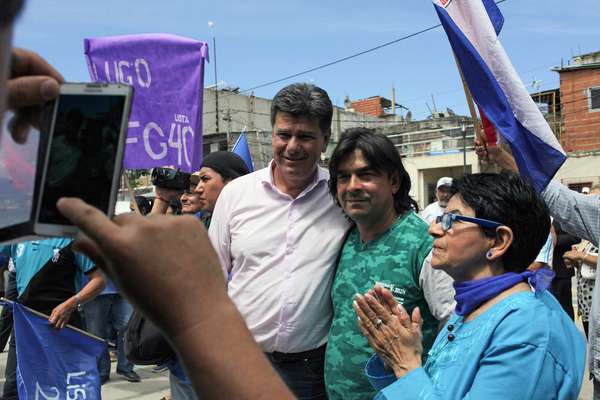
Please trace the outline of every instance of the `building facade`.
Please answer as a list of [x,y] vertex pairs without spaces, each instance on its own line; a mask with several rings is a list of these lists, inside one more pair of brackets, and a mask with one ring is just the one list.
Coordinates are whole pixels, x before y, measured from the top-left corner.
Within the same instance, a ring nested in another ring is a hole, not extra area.
[[582,187],[600,183],[600,51],[573,57],[569,64],[553,69],[560,74],[561,126],[560,142],[569,157],[555,177],[577,191]]

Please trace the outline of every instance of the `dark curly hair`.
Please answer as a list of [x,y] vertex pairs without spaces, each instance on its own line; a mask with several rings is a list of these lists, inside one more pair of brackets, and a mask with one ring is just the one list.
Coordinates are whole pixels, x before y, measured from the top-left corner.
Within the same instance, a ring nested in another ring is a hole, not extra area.
[[[550,219],[548,209],[543,201],[530,184],[514,173],[508,172],[503,172],[499,174],[468,174],[459,179],[454,180],[451,187],[452,195],[458,195],[464,204],[473,209],[476,217],[498,222],[510,228],[514,235],[513,242],[503,257],[504,270],[508,272],[523,272],[535,259],[547,239],[550,228]],[[493,229],[483,229],[484,234],[489,237],[497,235]]]
[[418,211],[418,205],[410,196],[411,181],[409,175],[404,167],[400,156],[394,145],[389,138],[381,134],[377,134],[373,129],[363,128],[351,128],[343,132],[339,142],[333,152],[329,164],[329,169],[330,175],[329,186],[330,192],[340,206],[337,197],[337,172],[339,165],[343,159],[356,150],[360,150],[366,160],[373,169],[381,173],[386,173],[390,176],[397,172],[400,185],[399,189],[394,196],[394,207],[397,213],[401,215],[410,210]]

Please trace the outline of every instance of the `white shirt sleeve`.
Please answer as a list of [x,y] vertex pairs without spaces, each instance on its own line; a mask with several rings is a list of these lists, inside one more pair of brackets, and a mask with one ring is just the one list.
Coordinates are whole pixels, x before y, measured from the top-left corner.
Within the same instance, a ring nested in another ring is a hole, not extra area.
[[434,202],[434,203],[429,204],[426,208],[421,211],[419,215],[430,225],[436,218],[444,213],[445,209],[444,209],[440,207],[438,202]]
[[453,280],[448,274],[443,271],[432,268],[431,263],[431,251],[423,263],[419,278],[420,284],[423,290],[425,299],[434,317],[440,321],[446,320],[451,315],[455,308],[456,304],[454,299],[455,293],[453,285]]
[[554,245],[551,234],[549,234],[547,239],[536,258],[534,262],[539,262],[547,264],[550,267],[552,267],[553,259],[553,255]]
[[220,263],[226,278],[231,271],[232,267],[230,247],[231,245],[229,225],[229,220],[231,213],[229,209],[231,202],[228,195],[227,186],[225,186],[217,200],[212,214],[210,226],[208,232],[209,238],[219,258]]

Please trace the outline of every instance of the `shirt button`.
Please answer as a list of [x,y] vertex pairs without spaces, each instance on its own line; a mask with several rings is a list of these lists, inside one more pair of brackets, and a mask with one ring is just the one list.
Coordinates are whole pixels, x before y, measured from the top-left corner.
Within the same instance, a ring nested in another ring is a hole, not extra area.
[[448,334],[447,338],[449,342],[451,342],[455,339],[455,335],[451,333],[449,334]]

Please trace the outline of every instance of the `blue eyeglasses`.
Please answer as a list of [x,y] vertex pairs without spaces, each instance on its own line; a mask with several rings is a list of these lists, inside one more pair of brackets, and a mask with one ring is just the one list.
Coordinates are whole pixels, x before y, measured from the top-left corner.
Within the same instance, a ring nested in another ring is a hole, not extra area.
[[445,232],[449,230],[452,226],[455,221],[460,221],[471,222],[479,225],[484,228],[489,228],[494,229],[502,225],[502,224],[489,220],[478,218],[473,217],[469,217],[451,213],[444,213],[443,215],[437,216],[435,222],[440,223],[443,231]]

